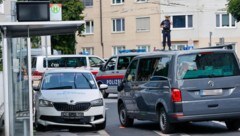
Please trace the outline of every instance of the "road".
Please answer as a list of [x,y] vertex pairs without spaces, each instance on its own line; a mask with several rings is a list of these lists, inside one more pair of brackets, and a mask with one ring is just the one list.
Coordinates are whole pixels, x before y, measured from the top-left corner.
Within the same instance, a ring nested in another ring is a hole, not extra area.
[[176,133],[170,135],[162,134],[158,127],[158,123],[154,122],[145,121],[141,121],[135,120],[133,127],[129,128],[125,128],[121,127],[118,119],[117,108],[117,99],[116,95],[110,95],[110,98],[106,99],[107,121],[107,125],[105,130],[97,131],[91,128],[58,128],[56,127],[49,130],[45,132],[35,132],[35,136],[210,136],[208,135],[215,136],[238,136],[240,135],[240,131],[238,132],[231,132],[227,130],[224,123],[215,121],[211,122],[202,122],[186,124],[178,127],[176,131]]

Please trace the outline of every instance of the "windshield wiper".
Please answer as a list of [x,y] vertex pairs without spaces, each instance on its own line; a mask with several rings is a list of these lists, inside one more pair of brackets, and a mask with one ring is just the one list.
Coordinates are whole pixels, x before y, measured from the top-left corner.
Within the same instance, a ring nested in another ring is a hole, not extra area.
[[90,88],[92,89],[93,87],[88,78],[82,73],[81,73],[85,79],[86,79],[88,83]]
[[46,90],[50,90],[59,89],[72,89],[72,86],[62,86],[58,87],[46,88]]

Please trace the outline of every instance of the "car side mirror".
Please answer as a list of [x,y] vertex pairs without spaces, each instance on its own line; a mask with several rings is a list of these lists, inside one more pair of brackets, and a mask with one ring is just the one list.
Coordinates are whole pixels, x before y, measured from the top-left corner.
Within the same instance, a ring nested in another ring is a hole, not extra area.
[[124,89],[124,83],[127,81],[123,80],[119,83],[119,84],[117,88],[117,91],[120,92]]
[[104,90],[108,89],[108,85],[106,84],[101,84],[99,88],[100,90]]

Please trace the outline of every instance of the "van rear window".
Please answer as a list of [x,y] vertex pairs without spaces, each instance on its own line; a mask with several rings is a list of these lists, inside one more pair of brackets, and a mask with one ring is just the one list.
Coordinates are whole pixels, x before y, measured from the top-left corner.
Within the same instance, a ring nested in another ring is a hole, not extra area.
[[[78,67],[87,66],[87,64],[86,57],[56,57],[52,58],[54,57],[49,57],[48,60],[48,67],[51,68],[66,67]],[[46,68],[46,57],[44,60],[43,67]]]
[[231,76],[235,76],[240,75],[240,72],[238,64],[235,57],[233,53],[219,52],[212,52],[210,53],[202,53],[194,54],[182,55],[178,57],[178,63],[177,78],[180,79],[187,79],[206,78],[224,77]]

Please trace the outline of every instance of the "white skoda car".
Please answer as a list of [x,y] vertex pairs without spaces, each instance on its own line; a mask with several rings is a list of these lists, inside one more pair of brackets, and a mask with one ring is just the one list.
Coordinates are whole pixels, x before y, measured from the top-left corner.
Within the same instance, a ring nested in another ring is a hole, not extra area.
[[94,77],[90,71],[81,70],[77,69],[59,69],[53,70],[46,71],[44,75],[41,84],[37,87],[33,89],[36,90],[35,100],[35,126],[37,130],[42,130],[46,127],[50,125],[70,126],[89,127],[96,127],[96,129],[104,129],[106,125],[105,106],[102,94],[100,90],[103,89],[107,89],[108,86],[104,84],[101,84],[100,89],[97,85]]

